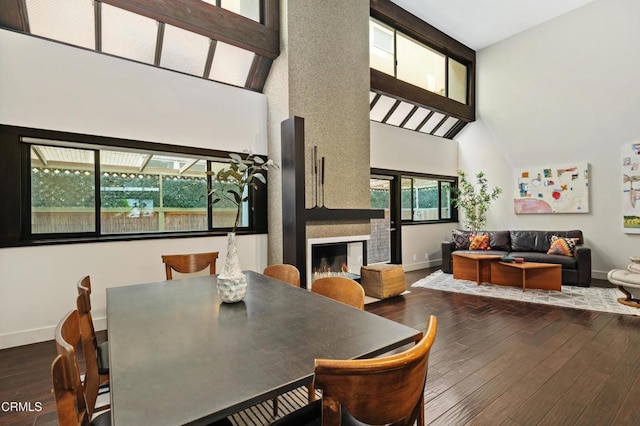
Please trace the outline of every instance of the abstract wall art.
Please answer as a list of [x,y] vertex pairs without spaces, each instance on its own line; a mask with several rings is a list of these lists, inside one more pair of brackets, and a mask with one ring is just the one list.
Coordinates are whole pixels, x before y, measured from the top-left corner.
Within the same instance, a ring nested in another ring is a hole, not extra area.
[[564,213],[589,213],[589,163],[572,163],[563,165],[552,165],[528,168],[520,171],[517,177],[517,187],[514,202],[514,213],[519,214]]
[[632,234],[640,233],[640,141],[635,143],[625,144],[622,149],[622,194],[623,230],[625,233]]

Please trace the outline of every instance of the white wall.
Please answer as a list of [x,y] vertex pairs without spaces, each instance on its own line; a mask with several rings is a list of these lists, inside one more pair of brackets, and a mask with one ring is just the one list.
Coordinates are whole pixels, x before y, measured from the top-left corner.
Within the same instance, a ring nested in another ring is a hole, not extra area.
[[[640,68],[640,49],[636,48],[640,35],[640,3],[636,0],[599,0],[478,52],[477,81],[478,121],[466,127],[457,138],[460,145],[460,168],[471,173],[484,169],[491,184],[501,186],[506,192],[489,213],[488,229],[581,229],[592,252],[594,277],[602,279],[609,269],[627,266],[629,256],[637,256],[640,251],[640,235],[627,235],[622,232],[621,145],[640,140],[640,80],[637,73]],[[513,196],[516,185],[516,170],[548,164],[561,164],[582,161],[590,162],[590,214],[514,215],[513,210]]]
[[[456,176],[458,168],[458,142],[371,121],[371,167],[392,170],[451,176]],[[457,227],[457,223],[445,223],[443,224],[416,225],[402,226],[402,263],[406,271],[441,265],[441,243],[446,240],[450,240],[451,230]]]
[[[258,153],[266,153],[266,99],[264,95],[63,45],[0,29],[0,123],[4,124],[206,148],[241,151],[248,148]],[[76,283],[82,276],[90,274],[95,289],[92,296],[94,318],[100,327],[105,327],[105,287],[161,280],[165,276],[160,254],[219,250],[222,259],[226,252],[226,239],[222,237],[204,238],[171,239],[11,248],[0,248],[0,348],[53,339],[53,328],[62,316],[75,306]],[[265,235],[238,236],[239,251],[244,269],[262,270],[267,261],[267,239]]]

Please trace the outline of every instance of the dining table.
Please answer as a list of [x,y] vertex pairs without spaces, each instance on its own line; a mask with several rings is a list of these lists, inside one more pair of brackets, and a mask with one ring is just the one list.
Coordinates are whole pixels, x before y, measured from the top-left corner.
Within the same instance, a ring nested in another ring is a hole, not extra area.
[[228,304],[221,301],[216,290],[217,275],[213,275],[107,288],[107,322],[109,346],[111,411],[112,424],[125,426],[148,425],[199,425],[213,422],[312,382],[315,358],[350,359],[374,357],[419,340],[423,332],[404,325],[352,307],[252,271],[245,271],[248,283],[247,293],[242,302]]

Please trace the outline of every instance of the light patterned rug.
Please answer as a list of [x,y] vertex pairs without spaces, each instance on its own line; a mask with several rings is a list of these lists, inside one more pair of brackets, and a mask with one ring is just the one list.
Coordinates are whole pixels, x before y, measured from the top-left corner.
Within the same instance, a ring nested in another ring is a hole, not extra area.
[[622,293],[615,288],[608,288],[592,287],[586,288],[574,286],[562,286],[562,292],[548,290],[528,289],[524,293],[520,287],[501,286],[484,283],[480,285],[472,281],[454,279],[452,274],[447,274],[439,270],[412,284],[412,287],[420,287],[445,291],[492,297],[573,308],[640,316],[640,309],[626,306],[617,302],[618,298],[623,297]]

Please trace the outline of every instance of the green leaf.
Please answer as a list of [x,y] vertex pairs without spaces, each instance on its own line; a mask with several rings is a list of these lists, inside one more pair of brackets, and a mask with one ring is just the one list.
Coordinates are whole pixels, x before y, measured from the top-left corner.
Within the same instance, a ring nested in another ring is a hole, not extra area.
[[257,179],[264,184],[266,184],[266,180],[263,174],[259,173],[257,173],[253,176]]

